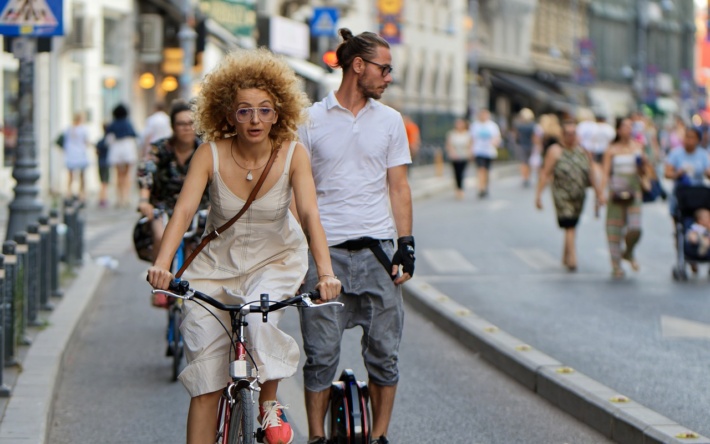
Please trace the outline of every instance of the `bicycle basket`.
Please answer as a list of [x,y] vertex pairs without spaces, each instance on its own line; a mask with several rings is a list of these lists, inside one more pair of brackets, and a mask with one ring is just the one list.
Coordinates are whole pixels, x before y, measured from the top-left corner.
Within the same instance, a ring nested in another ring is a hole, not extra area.
[[152,263],[153,259],[153,239],[151,226],[150,222],[142,218],[135,223],[133,234],[133,241],[134,247],[139,259]]

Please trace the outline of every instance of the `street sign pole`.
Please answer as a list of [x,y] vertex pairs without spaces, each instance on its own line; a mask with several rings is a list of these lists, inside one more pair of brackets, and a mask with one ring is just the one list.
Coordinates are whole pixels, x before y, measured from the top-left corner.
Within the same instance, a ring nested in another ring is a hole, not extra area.
[[42,203],[38,200],[39,190],[37,185],[40,175],[38,166],[36,141],[34,135],[34,99],[35,59],[37,51],[37,38],[63,35],[63,0],[0,0],[0,35],[13,36],[12,47],[15,57],[19,59],[18,75],[19,79],[18,98],[19,122],[18,139],[12,177],[16,180],[13,199],[8,206],[9,214],[5,239],[14,239],[15,234],[26,229],[27,225],[38,221],[42,211]]
[[19,60],[19,89],[18,94],[19,126],[17,151],[12,175],[16,182],[13,199],[9,205],[9,217],[7,226],[6,239],[13,239],[15,233],[24,230],[27,225],[38,220],[42,210],[42,205],[38,198],[39,191],[37,183],[40,177],[38,166],[34,133],[34,81],[36,46],[37,40],[32,37],[21,37],[13,40],[13,51]]

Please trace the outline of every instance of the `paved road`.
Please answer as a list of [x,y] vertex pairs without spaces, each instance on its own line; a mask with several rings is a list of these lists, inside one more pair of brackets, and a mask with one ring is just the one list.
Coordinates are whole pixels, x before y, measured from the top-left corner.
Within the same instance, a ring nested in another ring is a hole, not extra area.
[[549,194],[544,199],[545,211],[539,212],[533,208],[533,190],[522,190],[515,178],[494,183],[491,200],[480,201],[472,197],[460,202],[447,195],[415,204],[419,277],[516,337],[658,412],[705,435],[710,433],[707,411],[710,406],[710,393],[707,389],[707,370],[710,363],[710,287],[706,267],[701,267],[701,274],[687,283],[674,283],[670,272],[674,259],[670,220],[664,202],[644,206],[642,239],[637,256],[643,270],[619,282],[611,281],[603,218],[595,219],[589,204],[579,230],[579,272],[570,274],[561,267],[562,233],[557,228]]
[[[152,443],[181,442],[184,438],[184,426],[188,397],[179,383],[169,383],[169,360],[164,357],[163,329],[165,324],[164,313],[148,306],[147,289],[143,281],[145,265],[137,262],[124,239],[127,226],[93,235],[104,240],[88,242],[97,255],[111,252],[120,261],[120,268],[111,274],[101,288],[89,313],[67,356],[55,403],[49,442],[58,444],[84,442],[121,443]],[[555,408],[509,379],[441,332],[415,311],[409,310],[401,353],[403,373],[390,435],[393,442],[412,443],[464,442],[469,443],[607,443],[603,437]],[[302,410],[301,379],[297,376],[283,383],[280,392],[283,402],[291,405],[289,415],[297,431],[297,442],[305,442],[305,417]],[[358,375],[365,375],[357,356],[359,340],[353,332],[347,335],[342,366],[353,367]],[[299,339],[297,314],[292,310],[283,318],[282,327]]]

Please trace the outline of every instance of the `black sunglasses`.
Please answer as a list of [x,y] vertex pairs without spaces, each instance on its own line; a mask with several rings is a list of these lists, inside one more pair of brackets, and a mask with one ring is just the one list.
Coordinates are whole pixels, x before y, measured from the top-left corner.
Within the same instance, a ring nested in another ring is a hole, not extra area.
[[393,69],[391,65],[385,64],[380,64],[366,59],[361,57],[361,58],[364,62],[372,64],[381,68],[381,73],[382,77],[385,77],[393,71]]

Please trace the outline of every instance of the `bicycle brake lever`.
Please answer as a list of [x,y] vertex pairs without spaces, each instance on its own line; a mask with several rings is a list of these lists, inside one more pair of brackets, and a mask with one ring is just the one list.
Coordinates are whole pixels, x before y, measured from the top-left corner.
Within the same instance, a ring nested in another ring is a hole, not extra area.
[[179,295],[165,290],[159,289],[155,289],[151,290],[152,295],[153,294],[162,294],[173,297],[186,300],[190,300],[192,298],[192,294],[190,293],[189,293],[185,295]]
[[311,299],[308,297],[303,297],[302,301],[306,307],[311,308],[318,308],[327,306],[332,305],[336,305],[341,307],[345,305],[341,302],[333,301],[320,303],[320,304],[313,303]]

